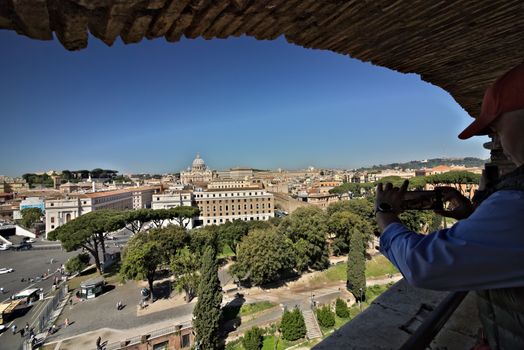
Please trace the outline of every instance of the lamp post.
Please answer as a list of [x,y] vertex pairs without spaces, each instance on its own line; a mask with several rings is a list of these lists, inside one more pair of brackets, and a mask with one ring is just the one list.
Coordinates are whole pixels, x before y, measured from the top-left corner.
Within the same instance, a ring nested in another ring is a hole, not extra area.
[[363,291],[362,286],[360,289],[359,287],[360,295],[359,299],[359,303],[360,313],[362,310],[362,295]]

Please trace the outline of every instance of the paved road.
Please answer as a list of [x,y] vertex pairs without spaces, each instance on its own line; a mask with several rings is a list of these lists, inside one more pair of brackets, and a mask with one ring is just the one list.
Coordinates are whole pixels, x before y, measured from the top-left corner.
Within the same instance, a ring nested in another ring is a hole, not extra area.
[[[52,273],[58,269],[68,258],[78,253],[74,252],[66,252],[62,250],[51,250],[6,251],[0,251],[0,267],[14,268],[14,272],[0,275],[0,287],[4,288],[4,294],[0,296],[0,301],[7,300],[12,295],[26,288],[43,288],[45,292],[50,289],[53,283],[53,278],[37,282],[27,282],[27,278],[34,278],[39,277],[47,273]],[[53,257],[53,263],[50,262]]]

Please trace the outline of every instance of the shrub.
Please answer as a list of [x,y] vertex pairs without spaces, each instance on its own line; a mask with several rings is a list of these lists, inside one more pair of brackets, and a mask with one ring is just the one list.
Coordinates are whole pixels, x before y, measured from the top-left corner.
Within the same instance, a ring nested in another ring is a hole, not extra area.
[[346,302],[340,298],[337,298],[336,303],[335,311],[337,316],[341,318],[349,318],[349,309]]
[[306,333],[306,328],[303,316],[301,312],[297,307],[292,311],[285,310],[281,320],[280,330],[282,334],[283,339],[293,341],[304,337]]
[[247,331],[242,340],[242,344],[245,349],[248,350],[259,350],[262,348],[263,344],[263,330],[255,326],[253,327]]
[[331,311],[329,306],[325,306],[317,310],[317,318],[320,326],[324,328],[334,327],[335,323],[335,316],[333,312]]
[[65,267],[68,272],[79,272],[83,270],[88,266],[90,259],[90,258],[89,254],[85,253],[81,253],[76,256],[72,257],[66,262]]

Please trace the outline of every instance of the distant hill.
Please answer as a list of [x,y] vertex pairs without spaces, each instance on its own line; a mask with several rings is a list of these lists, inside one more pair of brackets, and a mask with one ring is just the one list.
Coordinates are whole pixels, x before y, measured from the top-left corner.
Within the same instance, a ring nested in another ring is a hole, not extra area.
[[366,167],[358,169],[360,171],[376,171],[388,169],[413,169],[430,168],[441,165],[452,166],[479,167],[484,165],[488,160],[484,160],[479,158],[471,157],[467,157],[463,158],[437,158],[420,161],[411,161],[403,163],[394,163],[382,165],[374,165],[370,167]]

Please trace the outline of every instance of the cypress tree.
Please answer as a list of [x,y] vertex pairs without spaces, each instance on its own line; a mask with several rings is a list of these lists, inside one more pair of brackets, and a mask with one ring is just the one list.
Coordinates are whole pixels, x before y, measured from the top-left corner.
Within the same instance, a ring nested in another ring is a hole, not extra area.
[[296,307],[291,311],[285,310],[282,318],[280,328],[282,335],[283,339],[287,340],[292,341],[302,338],[306,335],[306,328],[304,318],[301,311]]
[[193,325],[196,333],[196,341],[200,349],[206,349],[213,350],[219,348],[219,339],[218,334],[221,311],[222,294],[220,282],[218,276],[218,266],[216,258],[216,251],[213,247],[209,246],[205,249],[202,259],[201,276],[198,292],[198,300],[193,313],[194,317]]
[[350,242],[350,246],[347,264],[347,288],[353,295],[357,301],[364,301],[365,299],[366,286],[365,269],[365,265],[364,246],[361,232],[358,230],[353,230]]
[[340,298],[337,298],[336,301],[336,307],[335,311],[337,316],[341,318],[349,318],[349,316],[350,316],[348,307],[345,301]]

